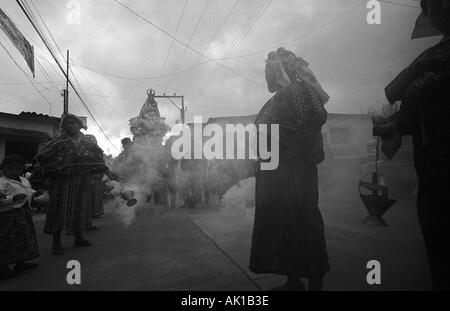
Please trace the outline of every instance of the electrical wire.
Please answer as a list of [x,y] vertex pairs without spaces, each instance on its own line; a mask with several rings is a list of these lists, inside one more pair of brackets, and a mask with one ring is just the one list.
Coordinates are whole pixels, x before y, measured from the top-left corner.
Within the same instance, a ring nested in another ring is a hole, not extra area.
[[[233,12],[238,5],[240,1],[241,0],[236,0],[235,2],[227,14],[222,22],[219,26],[214,34],[209,41],[208,45],[206,47],[203,52],[205,55],[212,43],[225,25],[228,20],[231,16]],[[199,55],[193,66],[193,68],[189,70],[189,72],[186,76],[181,82],[176,89],[177,91],[181,88],[185,81],[187,81],[193,73],[197,67],[197,66],[202,58],[201,55]]]
[[42,98],[46,101],[50,108],[50,112],[51,110],[51,104],[48,100],[41,92],[33,82],[32,78],[28,75],[24,69],[19,65],[12,55],[0,40],[0,45],[11,59],[19,70],[23,73],[33,86]]
[[192,47],[190,46],[178,39],[173,36],[165,30],[155,24],[148,19],[144,17],[124,4],[117,0],[112,0],[121,6],[132,14],[136,16],[140,19],[151,25],[155,28],[161,32],[174,39],[175,41],[191,50],[192,51],[202,56],[206,59],[222,67],[228,71],[232,72],[237,75],[246,80],[260,87],[266,89],[265,85],[262,84],[236,71],[230,68],[222,66],[220,63],[211,58]]
[[[232,56],[235,50],[245,38],[248,33],[254,26],[259,18],[261,17],[271,0],[262,0],[259,4],[254,10],[250,17],[235,37],[233,41],[229,46],[227,50],[224,54],[224,57]],[[213,71],[213,72],[209,74],[201,85],[197,93],[200,94],[204,94],[213,81],[217,76],[221,68],[216,66]],[[221,61],[221,67],[225,67],[227,60]]]
[[245,54],[230,57],[226,57],[219,59],[215,59],[219,61],[224,60],[230,60],[248,57],[264,53],[266,53],[283,45],[286,45],[303,39],[320,30],[325,27],[330,25],[336,22],[365,4],[359,0],[359,3],[344,12],[322,24],[314,28],[308,32],[298,37],[286,41],[280,42],[275,45],[271,47],[262,49],[257,51]]
[[[172,50],[174,42],[173,38],[172,40],[165,58],[159,75],[162,76],[164,72],[167,62]],[[187,6],[188,0],[185,0],[184,6],[181,14],[179,18],[175,33],[174,32],[174,37],[176,37],[178,33],[179,29],[180,26]]]
[[[192,33],[187,44],[188,45],[190,45],[198,29],[198,27],[211,0],[207,0],[195,25]],[[181,64],[185,56],[187,51],[187,48],[186,45],[181,56],[175,68],[175,71],[177,71]],[[168,85],[170,85],[172,84],[173,76],[171,76]]]
[[36,24],[33,18],[31,13],[26,9],[27,5],[23,0],[16,0],[16,1],[32,25],[36,31],[58,66],[77,96],[84,107],[100,131],[115,149],[117,150],[116,146],[114,145],[109,137],[95,117],[91,110],[81,96],[79,92],[71,80],[69,79],[68,74],[64,70],[60,62],[56,56],[54,51],[49,43],[46,39],[42,32]]

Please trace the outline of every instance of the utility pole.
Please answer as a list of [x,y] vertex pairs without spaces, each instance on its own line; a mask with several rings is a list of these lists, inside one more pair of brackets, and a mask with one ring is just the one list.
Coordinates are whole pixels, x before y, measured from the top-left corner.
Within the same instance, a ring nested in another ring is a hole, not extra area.
[[185,124],[185,113],[186,109],[185,111],[184,100],[184,96],[182,96],[181,101],[182,101],[181,116],[182,120],[182,124]]
[[[187,111],[184,104],[184,96],[182,95],[175,95],[177,94],[171,95],[166,95],[164,92],[163,95],[155,95],[154,98],[164,98],[169,99],[176,108],[180,111],[182,123],[184,124],[185,122],[185,111]],[[181,99],[181,108],[175,104],[172,100],[172,98],[177,99]]]
[[66,88],[64,91],[64,101],[63,114],[64,116],[68,114],[69,102],[69,50],[67,50],[67,61],[66,80]]

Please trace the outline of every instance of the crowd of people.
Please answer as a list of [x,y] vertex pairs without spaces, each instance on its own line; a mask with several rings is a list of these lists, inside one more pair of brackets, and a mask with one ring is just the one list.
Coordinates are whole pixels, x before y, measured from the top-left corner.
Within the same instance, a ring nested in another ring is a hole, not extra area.
[[[250,255],[250,270],[255,273],[273,273],[287,276],[287,283],[275,290],[305,290],[304,278],[308,279],[308,289],[322,290],[325,275],[330,269],[324,231],[324,223],[319,207],[317,165],[324,160],[323,141],[321,130],[327,119],[326,104],[329,98],[304,59],[282,48],[268,54],[265,75],[269,91],[276,94],[263,106],[257,117],[256,124],[280,124],[280,160],[278,169],[269,171],[261,170],[261,159],[256,162],[255,218]],[[37,264],[28,262],[39,256],[39,249],[30,209],[34,202],[47,191],[50,201],[46,209],[45,233],[53,236],[52,252],[56,255],[64,253],[61,237],[62,231],[73,232],[75,247],[85,247],[93,244],[83,236],[83,231],[94,228],[91,219],[103,215],[103,184],[105,175],[126,182],[134,177],[142,167],[126,167],[115,176],[105,163],[103,152],[98,146],[94,137],[82,134],[83,124],[78,117],[67,113],[61,120],[61,135],[51,140],[35,158],[38,169],[29,171],[28,178],[23,177],[26,161],[18,155],[8,155],[0,165],[0,278],[14,277],[18,272],[36,268]],[[421,0],[421,7],[432,25],[445,36],[441,42],[423,53],[386,87],[386,96],[390,103],[402,102],[400,110],[392,116],[374,124],[374,133],[382,138],[384,151],[391,150],[393,155],[400,145],[402,135],[412,135],[414,140],[414,155],[419,184],[417,207],[431,269],[433,289],[450,289],[450,257],[446,244],[450,237],[450,228],[447,223],[450,219],[449,198],[445,191],[449,189],[450,171],[449,121],[450,45],[450,1],[436,0]],[[211,191],[223,196],[223,190],[239,180],[218,161],[190,160],[175,161],[170,155],[170,139],[166,144],[164,160],[156,170],[157,182],[152,184],[147,201],[154,199],[156,204],[168,204],[175,209],[178,193],[187,207],[192,208],[203,199],[207,201]],[[123,151],[116,159],[115,166],[119,167],[133,156],[134,142],[127,138],[122,140]],[[229,180],[215,188],[211,175],[228,176]],[[177,181],[177,167],[184,173],[184,180],[181,184]],[[36,192],[31,186],[36,183]]]
[[[136,143],[129,138],[122,139],[123,150],[113,162],[106,164],[106,157],[97,143],[95,136],[82,133],[83,123],[80,118],[72,114],[67,114],[62,117],[60,126],[61,134],[48,142],[36,156],[32,165],[20,155],[12,154],[5,157],[0,167],[0,279],[16,277],[20,272],[38,267],[38,263],[27,262],[39,256],[39,249],[32,217],[33,211],[46,213],[44,232],[52,236],[53,241],[51,251],[56,256],[64,253],[61,237],[63,232],[70,236],[74,235],[74,247],[87,247],[93,244],[82,235],[85,230],[98,230],[91,220],[103,217],[105,193],[111,190],[107,183],[113,179],[117,184],[126,184],[140,174],[139,158],[135,151]],[[182,207],[193,208],[202,201],[208,201],[210,189],[207,185],[205,160],[188,160],[176,161],[170,155],[170,138],[165,149],[163,160],[158,162],[157,176],[149,187],[146,204],[153,199],[155,205],[169,205],[171,209],[175,209],[178,195],[183,202]],[[177,176],[177,168],[183,172],[182,182]]]
[[[15,154],[8,155],[1,164],[0,207],[2,211],[0,215],[1,226],[0,243],[2,250],[0,257],[0,278],[15,277],[19,271],[37,267],[37,264],[25,263],[39,255],[36,234],[31,217],[31,206],[44,196],[44,190],[48,198],[44,231],[53,237],[52,254],[59,255],[64,252],[61,240],[62,230],[74,234],[74,246],[79,247],[91,246],[91,242],[84,238],[82,231],[93,228],[91,221],[92,217],[97,217],[102,214],[103,204],[102,191],[99,187],[102,175],[108,171],[103,158],[103,152],[97,145],[95,140],[80,131],[83,126],[83,121],[73,114],[67,114],[61,119],[61,135],[51,140],[35,158],[34,170],[25,174],[29,179],[23,177],[26,160],[20,156]],[[15,264],[14,270],[8,269],[11,264]],[[41,189],[37,191],[32,189],[32,182],[35,189]]]

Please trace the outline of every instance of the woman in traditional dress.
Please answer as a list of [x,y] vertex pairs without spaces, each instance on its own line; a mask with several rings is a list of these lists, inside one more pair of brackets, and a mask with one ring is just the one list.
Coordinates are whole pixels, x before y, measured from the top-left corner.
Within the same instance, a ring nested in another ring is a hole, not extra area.
[[61,242],[61,231],[73,228],[75,235],[75,246],[80,247],[93,245],[82,236],[82,230],[88,226],[91,216],[91,191],[89,191],[91,176],[104,173],[107,169],[103,159],[103,151],[83,135],[80,130],[83,126],[81,121],[76,115],[69,114],[63,117],[61,124],[62,134],[53,139],[49,143],[36,157],[45,175],[49,180],[51,202],[47,212],[44,232],[53,235],[52,252],[57,255],[63,253]]
[[[401,101],[400,110],[391,117],[375,124],[375,133],[383,138],[383,149],[392,156],[401,144],[401,135],[412,135],[414,147],[414,160],[419,182],[417,204],[418,214],[431,270],[432,287],[436,290],[450,290],[450,253],[448,249],[448,243],[450,239],[450,197],[448,193],[450,186],[450,0],[421,0],[423,12],[420,18],[425,17],[433,28],[443,34],[443,38],[441,42],[425,51],[395,78],[386,88],[386,96],[391,104]],[[427,23],[417,23],[416,33],[430,33],[430,31],[419,31],[418,27]]]
[[[318,207],[318,179],[317,164],[323,161],[324,157],[321,129],[328,115],[323,105],[328,101],[328,96],[320,85],[304,60],[296,57],[294,53],[281,48],[270,53],[266,65],[266,79],[269,91],[277,93],[264,106],[258,115],[256,121],[257,126],[261,124],[279,124],[279,167],[274,170],[261,170],[261,164],[263,160],[259,159],[256,168],[256,204],[250,263],[250,270],[255,273],[273,273],[287,276],[286,284],[274,290],[304,290],[305,288],[301,278],[307,278],[309,290],[322,290],[324,276],[329,270],[329,266],[324,233],[324,223]],[[258,133],[258,140],[265,138]]]
[[[24,170],[25,161],[20,155],[10,155],[5,158],[0,166],[0,273],[0,279],[14,277],[16,273],[38,267],[38,263],[28,263],[26,262],[39,256],[38,243],[31,213],[31,205],[32,199],[38,194],[32,188],[27,179],[21,176]],[[12,272],[7,265],[15,264],[15,268]]]

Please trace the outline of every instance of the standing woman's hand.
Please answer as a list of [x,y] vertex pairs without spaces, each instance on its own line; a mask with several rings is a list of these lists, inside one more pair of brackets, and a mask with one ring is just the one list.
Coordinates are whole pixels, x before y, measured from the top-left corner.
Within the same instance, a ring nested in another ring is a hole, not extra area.
[[45,193],[41,190],[37,190],[39,191],[35,191],[33,195],[33,200],[38,197],[44,194]]
[[392,118],[384,118],[376,117],[372,119],[374,127],[373,128],[373,135],[378,136],[382,139],[381,149],[388,159],[391,160],[399,149],[402,143],[402,139],[400,134],[397,128],[396,124]]

